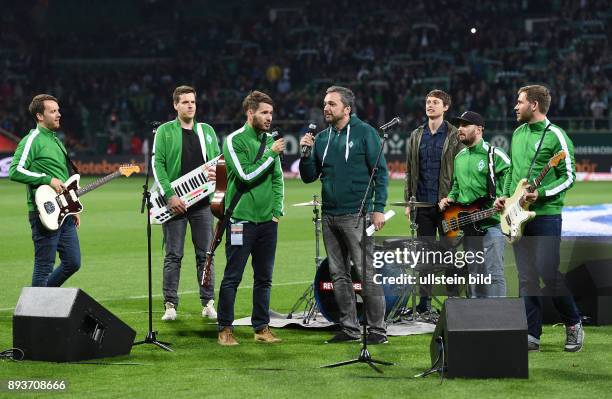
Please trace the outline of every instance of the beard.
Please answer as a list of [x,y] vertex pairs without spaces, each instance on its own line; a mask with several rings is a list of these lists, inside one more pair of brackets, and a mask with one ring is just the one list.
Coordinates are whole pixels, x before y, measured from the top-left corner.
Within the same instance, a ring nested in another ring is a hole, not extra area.
[[325,121],[330,124],[335,125],[343,118],[343,115],[342,115],[326,114],[328,115],[324,115]]
[[257,132],[261,132],[269,130],[269,126],[266,127],[266,123],[265,119],[257,117],[255,114],[253,117],[253,127]]
[[528,109],[524,111],[517,115],[517,121],[521,123],[526,123],[530,121],[533,115],[533,112],[530,110]]
[[460,137],[459,141],[463,144],[468,147],[472,146],[476,141],[477,137],[475,136],[471,136],[471,137],[466,135],[462,140]]

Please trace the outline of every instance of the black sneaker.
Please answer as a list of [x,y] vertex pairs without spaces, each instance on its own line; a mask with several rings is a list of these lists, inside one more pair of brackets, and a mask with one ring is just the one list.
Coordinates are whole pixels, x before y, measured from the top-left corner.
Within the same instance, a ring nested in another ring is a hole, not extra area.
[[382,334],[379,334],[374,332],[370,332],[369,334],[368,332],[367,338],[366,340],[368,345],[387,344],[388,340],[386,336]]
[[333,343],[354,342],[360,341],[360,337],[355,337],[348,334],[343,331],[342,331],[338,333],[333,337],[325,342],[326,344]]

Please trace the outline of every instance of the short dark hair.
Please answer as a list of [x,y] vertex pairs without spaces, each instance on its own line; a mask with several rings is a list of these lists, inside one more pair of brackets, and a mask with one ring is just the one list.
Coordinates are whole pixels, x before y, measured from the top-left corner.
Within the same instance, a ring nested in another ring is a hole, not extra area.
[[53,96],[48,94],[39,94],[34,97],[29,105],[28,109],[30,113],[36,122],[38,122],[36,115],[40,113],[40,114],[44,114],[44,101],[53,101],[59,103],[57,99]]
[[193,93],[195,97],[196,96],[196,92],[194,88],[190,86],[183,85],[181,86],[176,87],[173,93],[173,100],[174,104],[178,104],[180,100],[180,96],[186,94]]
[[444,106],[448,106],[450,107],[452,101],[451,100],[451,96],[447,93],[443,91],[438,89],[435,89],[431,91],[426,95],[426,99],[429,97],[434,97],[439,99],[442,100]]
[[517,93],[519,95],[525,91],[527,100],[532,103],[537,102],[539,111],[543,114],[547,113],[549,109],[551,101],[551,96],[549,90],[545,86],[539,85],[529,85],[520,88]]
[[353,92],[349,89],[345,87],[339,86],[331,86],[326,90],[326,94],[335,92],[339,94],[342,102],[345,107],[350,107],[352,112],[356,111],[355,110],[355,96]]
[[256,111],[259,107],[260,103],[265,103],[270,105],[274,108],[274,103],[271,97],[263,92],[257,91],[253,91],[247,95],[243,101],[242,106],[245,113],[249,110]]

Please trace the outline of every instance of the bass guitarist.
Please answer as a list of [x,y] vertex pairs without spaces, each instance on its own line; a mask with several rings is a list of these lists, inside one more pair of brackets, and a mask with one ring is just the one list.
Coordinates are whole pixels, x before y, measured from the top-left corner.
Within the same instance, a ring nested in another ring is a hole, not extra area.
[[[573,143],[561,128],[551,123],[546,115],[551,102],[551,97],[548,88],[538,85],[532,85],[519,88],[516,109],[517,121],[522,123],[513,133],[511,148],[512,166],[507,176],[503,196],[496,200],[495,205],[501,212],[506,205],[506,197],[515,190],[520,180],[526,177],[530,183],[547,164],[554,154],[563,151],[566,155],[563,161],[546,175],[537,189],[526,193],[524,197],[536,214],[535,218],[525,225],[522,239],[513,245],[519,277],[519,294],[524,298],[528,325],[528,351],[539,351],[542,329],[543,307],[542,296],[550,296],[566,327],[565,351],[574,352],[581,350],[583,344],[584,332],[574,298],[570,295],[565,286],[563,277],[559,270],[560,258],[560,240],[562,228],[561,212],[567,190],[573,186],[575,179],[575,167]],[[540,289],[540,278],[546,287]]]
[[[494,148],[482,138],[485,122],[483,117],[476,112],[466,111],[457,119],[458,129],[458,138],[466,147],[457,154],[454,160],[454,174],[452,188],[448,196],[439,202],[440,209],[444,210],[451,204],[456,202],[465,205],[480,201],[484,210],[491,207],[495,198],[503,193],[503,184],[510,167],[510,158],[499,148]],[[491,284],[470,284],[470,297],[503,297],[507,294],[504,273],[504,238],[501,232],[499,214],[494,213],[488,218],[483,220],[476,225],[477,229],[468,230],[463,241],[464,250],[473,252],[484,251],[484,262],[480,263],[476,261],[468,263],[468,271],[471,276],[491,276]]]

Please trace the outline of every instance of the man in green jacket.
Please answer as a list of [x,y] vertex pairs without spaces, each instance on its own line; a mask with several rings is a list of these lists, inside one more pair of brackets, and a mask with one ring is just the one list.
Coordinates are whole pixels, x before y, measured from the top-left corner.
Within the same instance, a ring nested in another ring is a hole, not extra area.
[[223,152],[226,163],[228,183],[225,198],[226,214],[236,195],[241,195],[232,213],[226,236],[226,251],[227,263],[219,293],[218,322],[218,344],[225,346],[239,345],[233,334],[234,306],[237,289],[241,281],[248,258],[251,256],[254,275],[253,294],[253,308],[251,318],[255,342],[276,343],[282,341],[271,332],[268,325],[270,320],[269,307],[277,239],[278,223],[283,212],[284,187],[282,166],[279,155],[286,147],[283,138],[276,141],[267,132],[271,126],[274,102],[267,94],[254,90],[243,100],[243,109],[247,118],[245,125],[228,136],[224,144]]
[[[493,148],[482,139],[485,122],[482,116],[476,112],[466,111],[457,119],[459,139],[466,147],[457,154],[454,161],[454,172],[452,189],[448,195],[439,202],[439,207],[442,211],[450,204],[456,202],[467,205],[484,198],[483,210],[491,207],[495,198],[502,193],[506,175],[510,167],[510,159],[501,148]],[[474,262],[467,263],[470,276],[482,276],[491,278],[491,282],[470,284],[470,296],[475,297],[506,297],[506,289],[504,271],[504,254],[505,240],[501,231],[499,213],[489,218],[476,223],[478,231],[469,231],[469,226],[462,227],[469,232],[463,241],[464,251],[476,252],[483,251],[483,258],[476,257]]]
[[[196,104],[196,91],[190,86],[178,86],[173,93],[174,108],[177,112],[177,118],[161,125],[156,131],[152,161],[155,180],[159,190],[167,202],[167,206],[176,216],[166,222],[162,225],[165,249],[163,273],[163,289],[165,310],[162,321],[175,320],[177,316],[176,310],[179,303],[178,290],[187,224],[190,224],[196,260],[196,274],[199,285],[201,280],[207,252],[212,238],[212,229],[213,217],[211,212],[209,199],[204,199],[187,209],[185,203],[177,196],[170,183],[220,154],[220,149],[215,131],[209,124],[195,122]],[[216,312],[214,308],[214,266],[211,270],[212,283],[205,287],[200,285],[200,299],[203,306],[202,316],[216,319]],[[215,180],[215,170],[211,168],[208,172],[209,180]]]
[[[320,178],[322,183],[323,236],[336,300],[340,314],[341,331],[326,343],[335,343],[359,340],[361,332],[356,312],[355,296],[351,276],[351,259],[360,275],[362,271],[362,228],[356,228],[358,212],[368,184],[370,174],[374,167],[378,166],[374,181],[374,186],[367,203],[368,218],[378,231],[384,226],[384,212],[387,196],[388,173],[384,156],[375,164],[381,143],[376,130],[353,114],[355,107],[355,97],[352,91],[340,86],[333,86],[327,89],[324,101],[324,118],[331,125],[314,138],[309,133],[302,138],[300,144],[312,148],[311,154],[302,158],[299,165],[301,178],[307,184]],[[365,240],[367,247],[366,276],[362,276],[365,314],[370,329],[366,338],[369,344],[382,344],[387,342],[385,322],[385,300],[382,286],[374,283],[373,250],[373,238],[368,236]]]
[[[560,240],[562,228],[562,220],[561,213],[566,191],[573,186],[575,179],[575,164],[573,143],[562,129],[549,121],[546,115],[551,102],[551,97],[547,88],[539,85],[520,87],[515,108],[518,121],[523,123],[513,133],[511,148],[512,167],[506,178],[503,196],[496,200],[495,205],[500,211],[504,209],[506,198],[514,192],[520,180],[526,177],[531,184],[553,156],[560,151],[565,152],[565,159],[549,171],[534,192],[524,194],[524,198],[531,204],[531,209],[537,216],[525,225],[522,239],[514,244],[514,252],[519,276],[519,294],[524,298],[528,325],[528,350],[539,351],[542,329],[543,307],[542,296],[550,296],[566,327],[565,351],[574,352],[581,350],[584,338],[584,331],[576,304],[565,285],[563,275],[559,272],[560,256]],[[540,288],[540,279],[544,284],[544,288]]]
[[[80,224],[80,218],[78,214],[68,217],[56,232],[47,230],[40,221],[34,200],[35,190],[42,185],[49,185],[59,194],[64,188],[64,182],[69,178],[67,151],[55,134],[60,127],[60,116],[58,100],[49,94],[41,94],[34,97],[29,107],[29,111],[37,125],[19,143],[12,160],[9,170],[9,179],[27,185],[27,204],[34,248],[34,268],[32,278],[32,286],[59,287],[80,268],[81,257],[77,229]],[[59,253],[60,265],[54,269],[56,253]]]

